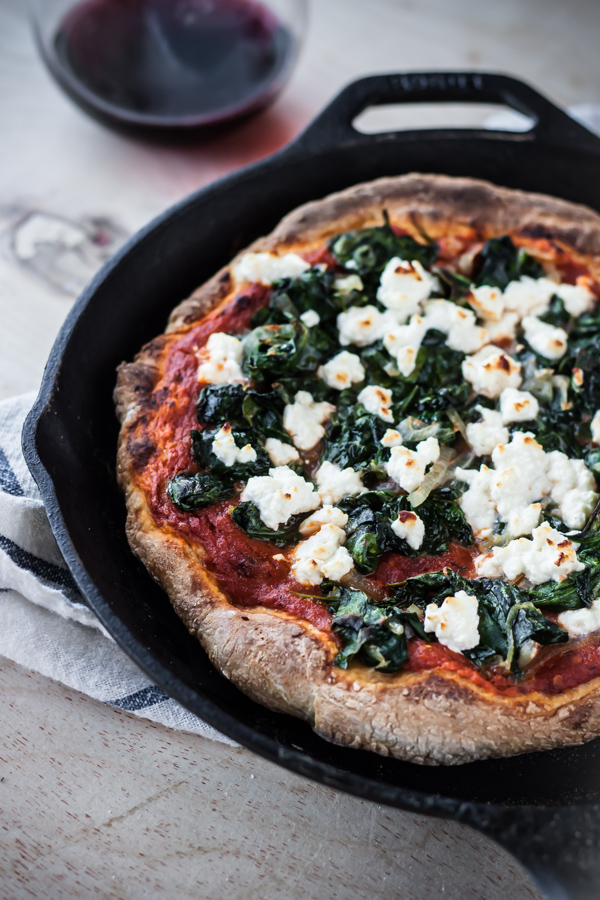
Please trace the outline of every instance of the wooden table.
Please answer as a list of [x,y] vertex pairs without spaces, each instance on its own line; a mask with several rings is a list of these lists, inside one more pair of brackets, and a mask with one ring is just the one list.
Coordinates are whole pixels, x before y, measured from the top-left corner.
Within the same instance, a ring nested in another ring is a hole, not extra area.
[[[312,900],[370,898],[523,900],[540,897],[528,876],[506,853],[468,828],[380,807],[309,783],[242,750],[169,730],[104,706],[8,662],[0,661],[2,708],[0,719],[0,898],[168,897],[231,900],[252,897]],[[314,0],[308,40],[291,85],[271,110],[222,135],[202,138],[183,148],[129,139],[103,129],[75,109],[50,81],[35,53],[20,0],[0,0],[0,198],[0,304],[3,326],[3,351],[0,357],[0,398],[37,388],[50,346],[77,292],[94,271],[106,250],[185,194],[236,167],[257,159],[289,141],[344,83],[362,74],[403,69],[477,68],[512,72],[532,82],[562,105],[598,100],[600,92],[599,5],[579,0],[566,4],[544,0],[505,0],[501,5],[468,0]],[[471,109],[460,121],[480,120],[485,111]]]

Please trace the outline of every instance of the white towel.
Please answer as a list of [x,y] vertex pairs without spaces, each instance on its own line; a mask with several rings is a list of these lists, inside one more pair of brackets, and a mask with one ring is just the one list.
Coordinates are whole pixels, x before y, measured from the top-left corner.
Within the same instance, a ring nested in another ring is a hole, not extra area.
[[0,402],[0,655],[108,704],[171,727],[228,743],[234,743],[180,705],[150,681],[113,641],[84,600],[64,562],[52,533],[37,486],[28,470],[21,451],[21,432],[24,420],[35,399],[34,393]]

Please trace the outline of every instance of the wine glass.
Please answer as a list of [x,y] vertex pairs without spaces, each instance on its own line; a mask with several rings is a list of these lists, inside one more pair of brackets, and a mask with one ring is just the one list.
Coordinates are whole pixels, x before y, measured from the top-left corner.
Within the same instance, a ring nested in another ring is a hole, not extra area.
[[291,75],[306,28],[308,0],[108,0],[31,0],[34,33],[42,56],[50,72],[66,93],[86,111],[108,124],[150,129],[193,129],[222,122],[260,110],[273,100]]

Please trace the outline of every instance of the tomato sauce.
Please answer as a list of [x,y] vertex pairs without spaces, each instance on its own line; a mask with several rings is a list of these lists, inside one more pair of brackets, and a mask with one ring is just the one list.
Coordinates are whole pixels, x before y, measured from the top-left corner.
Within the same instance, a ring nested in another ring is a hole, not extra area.
[[[127,437],[138,481],[148,497],[150,510],[158,526],[166,526],[204,549],[204,566],[232,602],[240,608],[261,606],[284,611],[315,626],[338,642],[337,636],[330,632],[332,616],[319,600],[320,588],[309,588],[296,582],[285,559],[273,559],[280,551],[272,544],[252,539],[233,522],[229,512],[234,501],[223,501],[191,514],[178,511],[165,492],[169,481],[178,471],[198,471],[191,452],[190,431],[199,426],[196,417],[198,353],[213,332],[241,333],[249,328],[252,315],[268,302],[272,289],[254,284],[227,305],[219,307],[186,332],[165,337],[162,351],[157,351],[162,361],[162,376],[156,384],[144,412]],[[592,638],[555,648],[543,648],[521,682],[495,671],[484,676],[476,666],[438,642],[426,642],[418,638],[408,641],[409,657],[406,669],[415,672],[436,669],[450,670],[482,688],[510,696],[538,691],[551,696],[600,676],[600,642]],[[474,577],[473,560],[477,549],[453,544],[443,556],[408,558],[392,552],[383,556],[375,574],[369,580],[380,590],[415,575],[451,568],[467,577]],[[335,265],[335,260],[326,246],[301,254],[311,264]],[[582,267],[561,258],[561,270],[566,281],[573,283],[578,275],[588,273]],[[457,239],[439,240],[443,257],[456,256]],[[466,250],[475,236],[460,241]]]

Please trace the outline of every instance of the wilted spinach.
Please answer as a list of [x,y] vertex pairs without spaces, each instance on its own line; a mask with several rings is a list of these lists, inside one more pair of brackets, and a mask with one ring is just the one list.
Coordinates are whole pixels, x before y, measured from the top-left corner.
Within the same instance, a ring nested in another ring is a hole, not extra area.
[[381,226],[376,226],[348,232],[334,237],[330,243],[330,249],[339,264],[359,274],[367,288],[374,293],[379,282],[379,278],[388,261],[394,257],[409,261],[418,260],[423,266],[429,266],[437,259],[438,247],[434,242],[420,243],[408,235],[397,235],[391,226],[386,213],[384,213],[385,223]]
[[274,382],[286,377],[295,377],[314,373],[320,364],[325,362],[334,355],[338,348],[337,344],[325,331],[318,327],[310,329],[298,319],[293,319],[283,324],[259,326],[244,338],[244,360],[242,366],[243,371],[257,386],[269,386]]
[[219,478],[215,473],[179,473],[168,483],[167,492],[170,498],[177,508],[185,512],[193,511],[208,506],[221,500],[229,499],[235,495],[236,490],[231,481],[224,478]]
[[232,520],[247,533],[249,537],[263,541],[268,541],[280,547],[292,542],[297,542],[300,538],[298,527],[305,515],[293,516],[276,530],[267,527],[262,520],[258,508],[251,502],[243,501],[232,510]]
[[280,324],[289,321],[289,317],[296,318],[310,310],[315,311],[323,324],[335,318],[341,309],[336,300],[334,289],[335,273],[329,269],[312,268],[306,272],[294,278],[285,278],[276,284],[267,306],[257,311],[252,320],[253,326],[272,324]]
[[357,402],[357,396],[353,391],[345,390],[340,393],[336,409],[326,427],[324,459],[336,464],[342,468],[350,467],[357,469],[370,465],[370,470],[380,470],[380,474],[384,474],[383,466],[384,454],[380,441],[388,427],[378,416],[368,413],[362,405]]
[[390,673],[400,670],[408,659],[406,632],[406,625],[410,626],[426,639],[418,617],[412,613],[402,612],[390,604],[376,604],[364,592],[342,588],[333,606],[334,617],[331,629],[340,636],[344,645],[334,661],[337,666],[346,669],[350,661],[357,656],[365,665]]
[[504,290],[510,281],[518,280],[523,274],[533,278],[540,278],[543,274],[542,266],[523,249],[517,249],[510,237],[506,235],[501,237],[491,239],[486,242],[474,262],[474,282],[477,286],[486,285],[496,286]]

